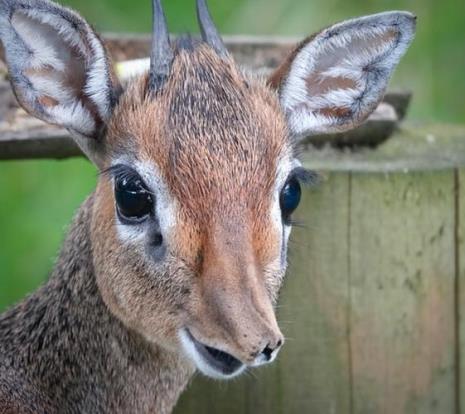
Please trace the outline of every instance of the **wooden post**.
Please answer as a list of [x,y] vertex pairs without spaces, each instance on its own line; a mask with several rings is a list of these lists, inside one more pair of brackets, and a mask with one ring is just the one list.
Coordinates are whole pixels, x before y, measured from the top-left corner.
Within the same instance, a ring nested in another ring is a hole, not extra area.
[[280,359],[282,413],[302,413],[307,412],[336,413],[348,413],[350,409],[351,392],[350,373],[350,349],[348,324],[349,306],[349,247],[348,243],[350,224],[350,173],[330,173],[324,177],[321,185],[306,192],[303,201],[304,208],[298,213],[298,221],[303,223],[302,227],[295,228],[290,247],[290,263],[288,275],[283,291],[279,319],[283,321],[282,326],[289,340]]
[[455,210],[454,201],[454,170],[449,171],[378,174],[365,175],[354,174],[352,178],[351,195],[350,256],[350,328],[354,413],[455,413],[455,336],[454,287],[455,282],[454,251]]
[[458,385],[457,389],[459,394],[457,400],[460,409],[459,414],[465,414],[465,168],[456,173],[456,184],[457,192],[456,197],[457,213],[456,217],[457,233],[456,237],[457,249],[456,255],[457,277],[457,283],[456,287],[457,291],[456,297],[457,325],[457,342],[456,357],[458,360]]

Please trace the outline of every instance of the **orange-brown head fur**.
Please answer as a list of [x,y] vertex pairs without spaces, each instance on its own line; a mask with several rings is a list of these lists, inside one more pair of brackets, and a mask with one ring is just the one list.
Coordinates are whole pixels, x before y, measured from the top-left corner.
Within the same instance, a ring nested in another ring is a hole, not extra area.
[[186,328],[202,342],[230,353],[245,362],[251,363],[262,349],[269,344],[274,347],[283,341],[272,309],[286,264],[281,260],[282,232],[273,222],[272,205],[277,202],[275,196],[279,164],[291,158],[293,150],[277,95],[260,80],[247,79],[230,59],[224,60],[206,45],[190,43],[188,47],[178,47],[170,76],[162,90],[154,96],[147,92],[147,77],[135,78],[121,97],[109,125],[106,145],[108,165],[121,157],[132,166],[138,162],[157,172],[165,185],[175,212],[174,224],[163,237],[167,248],[162,258],[156,262],[148,253],[149,235],[144,236],[129,256],[127,240],[122,240],[115,227],[115,216],[111,177],[102,175],[97,191],[95,207],[95,244],[99,261],[97,265],[98,278],[108,305],[128,323],[153,340],[175,348],[179,329]]

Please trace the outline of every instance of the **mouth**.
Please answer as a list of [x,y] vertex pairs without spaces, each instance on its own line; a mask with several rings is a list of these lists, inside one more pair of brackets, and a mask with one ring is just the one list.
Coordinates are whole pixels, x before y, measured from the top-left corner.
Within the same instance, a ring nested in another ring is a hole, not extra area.
[[247,367],[242,362],[230,354],[223,351],[204,344],[199,341],[190,333],[188,329],[184,329],[180,331],[180,339],[186,352],[201,372],[210,377],[224,379],[228,379],[238,375]]

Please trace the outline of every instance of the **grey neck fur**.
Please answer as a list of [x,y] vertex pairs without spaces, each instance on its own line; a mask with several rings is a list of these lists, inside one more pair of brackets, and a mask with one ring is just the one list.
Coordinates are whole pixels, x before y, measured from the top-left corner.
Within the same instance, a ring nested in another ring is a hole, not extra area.
[[100,295],[95,279],[92,262],[92,248],[89,237],[89,226],[93,200],[92,195],[80,209],[72,225],[50,280],[45,285],[22,302],[0,316],[0,412],[43,413],[147,413],[169,413],[192,374],[192,368],[180,357],[149,343],[137,334],[129,330],[108,311]]

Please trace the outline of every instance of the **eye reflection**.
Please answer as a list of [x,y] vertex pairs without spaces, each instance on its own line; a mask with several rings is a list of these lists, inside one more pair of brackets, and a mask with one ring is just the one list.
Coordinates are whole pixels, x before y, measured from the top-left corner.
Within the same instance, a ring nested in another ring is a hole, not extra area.
[[301,198],[301,187],[299,181],[295,176],[291,176],[286,183],[281,191],[280,198],[280,206],[284,223],[289,224],[291,215],[299,205]]
[[153,212],[153,197],[146,189],[140,177],[124,176],[126,177],[116,177],[114,191],[118,214],[121,219],[128,224],[140,222]]

